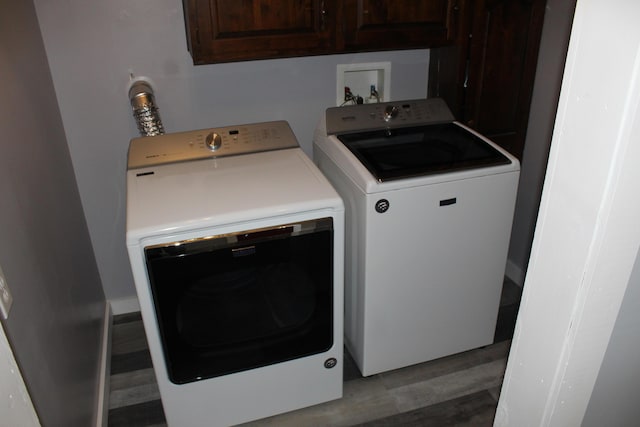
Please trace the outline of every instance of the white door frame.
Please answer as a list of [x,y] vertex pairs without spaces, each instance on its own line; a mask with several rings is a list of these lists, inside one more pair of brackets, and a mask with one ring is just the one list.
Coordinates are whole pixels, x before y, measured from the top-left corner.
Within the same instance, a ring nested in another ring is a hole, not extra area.
[[522,300],[494,425],[499,426],[548,426],[581,425],[640,247],[640,199],[637,188],[640,177],[640,66],[640,2],[625,0],[593,0],[577,3],[543,193]]

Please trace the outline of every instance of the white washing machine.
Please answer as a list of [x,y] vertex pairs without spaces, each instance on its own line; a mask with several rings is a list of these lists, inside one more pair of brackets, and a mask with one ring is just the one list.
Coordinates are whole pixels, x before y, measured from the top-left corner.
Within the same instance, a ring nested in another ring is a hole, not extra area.
[[132,139],[129,150],[127,178],[127,245],[147,339],[166,417],[170,426],[227,426],[277,414],[342,397],[343,366],[343,282],[344,206],[338,194],[310,159],[301,151],[287,122],[281,121],[218,128]]
[[519,164],[516,158],[485,138],[456,122],[445,103],[439,99],[418,100],[329,108],[317,127],[314,138],[314,160],[342,196],[346,208],[345,313],[345,342],[362,373],[366,376],[430,360],[490,344],[493,340],[503,282],[519,175]]

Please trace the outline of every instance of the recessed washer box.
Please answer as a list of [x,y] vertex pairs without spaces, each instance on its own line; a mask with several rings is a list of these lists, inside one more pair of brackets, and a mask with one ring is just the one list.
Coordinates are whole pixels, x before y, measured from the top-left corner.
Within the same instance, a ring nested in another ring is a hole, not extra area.
[[364,103],[377,102],[377,100],[370,97],[371,91],[371,86],[374,85],[379,95],[379,102],[390,101],[390,84],[391,62],[376,62],[374,63],[342,64],[337,64],[337,80],[336,105],[339,106],[345,105],[345,87],[349,87],[354,96],[362,96]]

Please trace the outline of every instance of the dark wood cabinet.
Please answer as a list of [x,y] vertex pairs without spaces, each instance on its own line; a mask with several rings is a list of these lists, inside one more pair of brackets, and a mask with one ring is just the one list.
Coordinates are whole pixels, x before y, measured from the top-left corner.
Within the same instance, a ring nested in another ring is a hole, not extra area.
[[448,102],[457,119],[487,136],[520,159],[524,146],[546,1],[542,0],[465,0],[468,33],[461,32],[454,46],[431,51],[429,95],[442,97]]
[[199,64],[348,52],[435,47],[451,43],[459,21],[457,0],[183,0],[188,44],[195,64]]
[[407,0],[344,0],[344,42],[346,50],[372,50],[420,47],[433,47],[451,42],[458,22],[458,13],[459,9],[455,0],[429,0],[425,1]]
[[183,0],[188,44],[195,64],[199,64],[323,54],[334,52],[336,43],[336,0]]

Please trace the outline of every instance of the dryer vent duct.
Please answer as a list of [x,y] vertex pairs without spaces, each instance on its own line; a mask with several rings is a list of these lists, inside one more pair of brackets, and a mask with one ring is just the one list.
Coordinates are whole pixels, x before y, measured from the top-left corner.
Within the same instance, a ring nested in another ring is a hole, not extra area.
[[129,97],[133,111],[133,115],[139,131],[142,136],[152,136],[164,134],[164,130],[157,106],[156,106],[152,87],[147,81],[141,80],[132,81],[129,91]]

